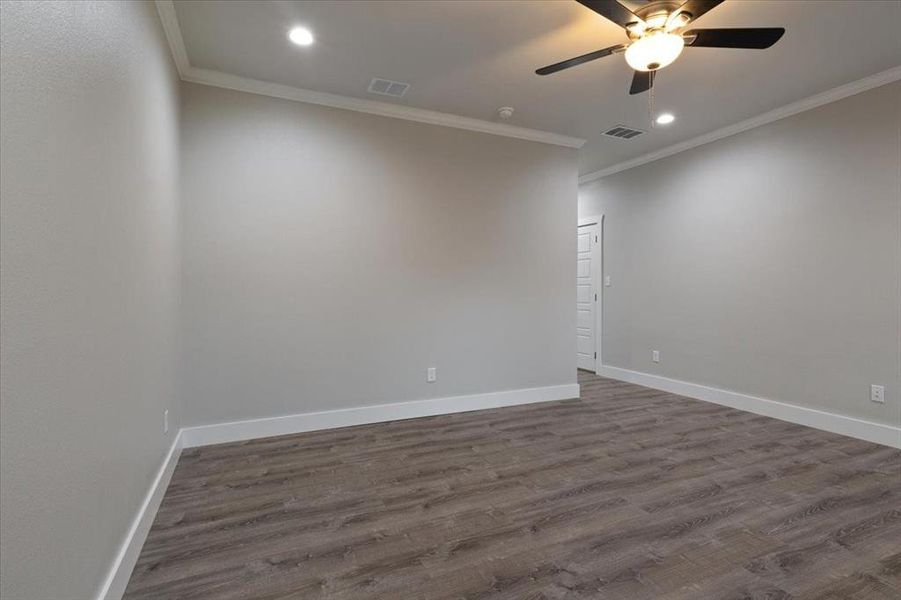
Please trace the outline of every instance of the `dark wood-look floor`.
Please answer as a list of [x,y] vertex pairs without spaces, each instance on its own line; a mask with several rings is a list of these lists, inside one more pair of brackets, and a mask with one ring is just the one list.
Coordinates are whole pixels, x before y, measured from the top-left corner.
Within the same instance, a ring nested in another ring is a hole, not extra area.
[[633,599],[781,598],[826,599],[901,598],[901,451],[580,372],[580,399],[346,428],[193,449],[183,453],[127,589],[126,598],[314,599]]

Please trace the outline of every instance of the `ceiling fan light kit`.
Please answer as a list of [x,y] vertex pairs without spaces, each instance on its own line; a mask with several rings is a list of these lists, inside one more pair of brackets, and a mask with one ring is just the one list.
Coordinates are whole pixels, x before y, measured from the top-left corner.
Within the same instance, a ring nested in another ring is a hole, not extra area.
[[624,52],[626,62],[635,71],[629,93],[633,95],[645,92],[652,88],[656,71],[672,64],[686,47],[734,48],[739,49],[767,49],[781,38],[786,30],[776,27],[756,28],[708,29],[682,30],[725,0],[653,0],[633,12],[615,0],[576,0],[582,5],[622,27],[631,42],[606,48],[541,68],[535,72],[539,75],[547,75],[616,53]]
[[681,53],[685,45],[682,37],[678,35],[661,31],[648,34],[638,39],[628,46],[625,52],[625,60],[635,71],[653,71],[665,67],[675,61]]

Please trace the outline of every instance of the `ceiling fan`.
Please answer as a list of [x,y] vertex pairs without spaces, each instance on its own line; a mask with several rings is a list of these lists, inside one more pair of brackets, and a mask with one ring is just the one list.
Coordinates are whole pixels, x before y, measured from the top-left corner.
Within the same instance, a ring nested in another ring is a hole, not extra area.
[[629,44],[619,44],[547,66],[536,70],[537,75],[547,75],[616,53],[624,53],[626,62],[635,70],[630,90],[632,95],[647,91],[652,87],[656,71],[672,63],[681,53],[684,47],[700,47],[766,49],[775,44],[785,32],[784,27],[711,29],[684,29],[710,10],[721,4],[725,0],[650,0],[644,5],[631,10],[616,0],[576,0],[581,4],[624,28],[630,40]]

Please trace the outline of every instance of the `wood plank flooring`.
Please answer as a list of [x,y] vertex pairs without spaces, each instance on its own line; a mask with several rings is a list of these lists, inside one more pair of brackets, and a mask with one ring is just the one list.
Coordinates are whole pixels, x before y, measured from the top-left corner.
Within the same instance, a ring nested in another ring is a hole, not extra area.
[[125,598],[260,599],[626,599],[901,599],[901,451],[580,372],[581,399],[569,400],[300,434],[187,450],[183,453],[126,591]]

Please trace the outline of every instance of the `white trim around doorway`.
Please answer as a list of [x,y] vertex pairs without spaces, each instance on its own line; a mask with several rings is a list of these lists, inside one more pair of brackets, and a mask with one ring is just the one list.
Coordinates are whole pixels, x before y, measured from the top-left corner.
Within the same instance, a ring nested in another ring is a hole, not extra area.
[[596,351],[595,372],[599,374],[603,363],[602,343],[603,321],[603,283],[604,271],[603,248],[604,224],[604,214],[580,218],[579,217],[577,227],[597,225],[598,243],[593,246],[595,254],[593,262],[597,264],[597,268],[593,268],[592,277],[592,282],[597,294],[597,300],[595,310],[595,345]]

